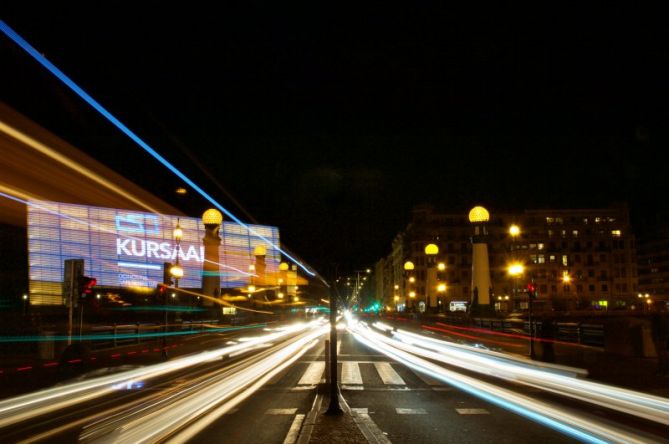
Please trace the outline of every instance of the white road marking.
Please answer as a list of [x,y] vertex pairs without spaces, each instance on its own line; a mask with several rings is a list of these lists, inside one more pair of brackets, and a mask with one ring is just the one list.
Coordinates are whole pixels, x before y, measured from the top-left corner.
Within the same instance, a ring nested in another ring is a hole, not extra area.
[[342,390],[364,390],[364,387],[361,385],[343,385],[341,386]]
[[459,414],[464,415],[490,414],[489,413],[486,409],[478,408],[456,408],[456,410]]
[[359,366],[357,362],[343,362],[342,365],[341,384],[363,384]]
[[351,411],[358,414],[368,414],[368,408],[351,408]]
[[289,390],[290,391],[305,391],[312,390],[316,388],[316,385],[304,385],[300,386],[291,387]]
[[377,363],[373,363],[378,373],[384,384],[391,385],[407,385],[404,381],[399,375],[392,367],[390,363],[384,362]]
[[306,371],[299,381],[297,385],[314,385],[319,384],[323,376],[325,368],[325,364],[324,360],[319,362],[315,362],[310,364]]
[[292,415],[296,414],[297,410],[297,408],[288,408],[280,409],[282,408],[278,408],[276,409],[269,409],[264,413],[267,415]]
[[422,408],[413,409],[409,408],[396,408],[397,415],[398,414],[427,414],[426,410]]
[[294,444],[297,440],[302,424],[304,420],[305,416],[304,414],[297,414],[294,419],[288,432],[282,444]]

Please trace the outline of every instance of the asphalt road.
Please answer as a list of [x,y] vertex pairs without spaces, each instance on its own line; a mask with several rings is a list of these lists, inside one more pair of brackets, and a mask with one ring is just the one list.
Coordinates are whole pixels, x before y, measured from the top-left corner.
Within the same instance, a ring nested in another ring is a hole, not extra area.
[[[520,443],[551,443],[574,442],[572,438],[410,368],[361,343],[350,332],[340,331],[338,372],[342,396],[359,421],[375,434],[378,442],[411,443],[471,442]],[[196,411],[205,401],[189,401],[190,395],[215,395],[227,383],[243,376],[247,369],[274,357],[298,342],[306,334],[296,333],[246,352],[199,364],[147,380],[139,387],[125,387],[103,396],[20,422],[0,429],[0,442],[38,441],[57,442],[110,442],[129,424],[140,428],[143,422],[155,419],[169,423],[172,415],[180,416],[192,414],[192,418],[184,420],[184,430],[208,415]],[[311,337],[300,358],[295,361],[278,360],[252,378],[259,381],[251,394],[233,393],[240,398],[184,439],[176,431],[171,437],[190,442],[245,443],[295,443],[301,427],[311,409],[325,370],[323,355],[325,335],[316,338]],[[593,418],[600,422],[637,433],[644,437],[643,442],[661,442],[669,437],[663,426],[535,388],[522,387],[514,383],[440,364],[445,367],[527,397],[540,400],[586,419]],[[217,347],[229,343],[244,343],[240,339],[264,333],[241,331],[189,339],[193,343],[186,347],[197,349]],[[212,410],[220,409],[222,402],[212,401]]]

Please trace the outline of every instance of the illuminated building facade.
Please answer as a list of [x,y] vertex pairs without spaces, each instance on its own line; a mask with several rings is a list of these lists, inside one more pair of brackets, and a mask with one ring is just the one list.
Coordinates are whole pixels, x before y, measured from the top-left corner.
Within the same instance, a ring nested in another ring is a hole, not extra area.
[[[609,309],[629,307],[635,301],[638,289],[635,236],[632,232],[626,206],[596,209],[565,209],[527,210],[516,213],[491,212],[490,219],[487,223],[489,260],[492,288],[491,302],[498,309],[527,308],[526,284],[533,277],[538,289],[537,309],[573,310],[579,308]],[[444,308],[470,300],[472,276],[472,258],[471,225],[466,211],[443,213],[428,205],[414,207],[411,220],[407,227],[393,242],[392,253],[384,260],[399,264],[408,259],[415,264],[415,269],[417,298],[424,298],[428,290],[427,271],[428,259],[424,253],[425,246],[431,242],[439,246],[439,253],[436,260],[446,264],[445,276],[447,287]],[[506,268],[513,259],[524,263],[524,274],[517,279],[517,297],[513,298],[513,281]],[[520,234],[513,240],[509,233],[509,227],[513,224],[520,226]],[[403,282],[401,271],[393,268],[391,281]],[[387,297],[384,304],[391,305],[393,300]],[[431,304],[428,310],[433,311],[439,308]],[[500,301],[507,301],[503,307]]]
[[[96,278],[98,286],[112,288],[155,288],[163,278],[163,263],[174,262],[178,253],[180,264],[184,270],[184,277],[178,282],[182,288],[202,289],[203,263],[206,259],[203,243],[205,227],[201,219],[54,202],[34,201],[27,206],[27,220],[30,305],[63,305],[62,288],[64,259],[84,259],[85,267],[84,274]],[[254,248],[262,244],[266,249],[266,269],[268,273],[277,273],[281,253],[258,237],[262,236],[279,246],[279,228],[268,226],[248,225],[256,234],[250,233],[248,229],[235,223],[224,222],[221,231],[221,242],[217,266],[220,274],[220,284],[222,288],[242,287],[249,282],[249,266],[254,260]],[[173,237],[173,231],[178,221],[184,232],[178,250]]]
[[[642,295],[643,303],[650,299],[652,306],[658,307],[662,304],[669,305],[669,233],[665,233],[661,236],[657,236],[651,239],[639,241],[638,250],[638,278],[639,282],[638,293]],[[644,297],[648,294],[648,298]]]

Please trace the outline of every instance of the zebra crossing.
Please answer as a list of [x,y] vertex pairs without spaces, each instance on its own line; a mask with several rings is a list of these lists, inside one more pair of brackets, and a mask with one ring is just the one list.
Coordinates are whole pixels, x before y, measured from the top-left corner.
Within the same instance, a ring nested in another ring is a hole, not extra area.
[[[394,362],[372,361],[344,361],[339,364],[339,379],[342,390],[386,389],[391,390],[421,390],[448,391],[452,390],[449,386],[440,381],[418,372],[414,372],[408,368]],[[310,361],[301,366],[301,373],[297,382],[295,389],[300,390],[311,388],[324,381],[326,376],[326,367],[324,361]]]

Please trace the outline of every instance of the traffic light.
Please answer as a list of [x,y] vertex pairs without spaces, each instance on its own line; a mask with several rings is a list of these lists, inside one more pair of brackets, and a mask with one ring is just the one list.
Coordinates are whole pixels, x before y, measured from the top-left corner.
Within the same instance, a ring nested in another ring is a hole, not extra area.
[[162,284],[169,287],[173,285],[172,277],[170,271],[173,265],[169,262],[165,262],[163,265],[163,279]]
[[93,293],[93,287],[96,285],[97,281],[95,278],[81,275],[78,279],[78,283],[77,296],[82,299],[85,298]]
[[535,284],[532,282],[531,282],[527,284],[528,296],[531,298],[536,299],[538,295],[537,289]]

